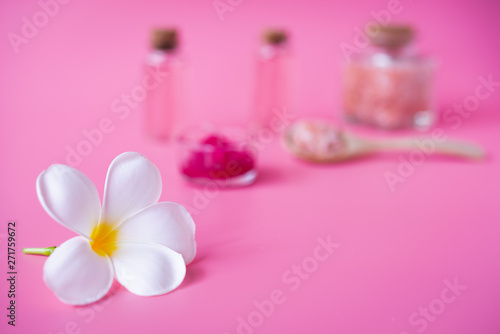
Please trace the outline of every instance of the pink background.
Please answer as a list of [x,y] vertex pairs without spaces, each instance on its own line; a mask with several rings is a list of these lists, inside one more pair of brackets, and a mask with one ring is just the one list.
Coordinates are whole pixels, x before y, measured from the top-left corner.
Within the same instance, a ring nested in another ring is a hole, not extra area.
[[[138,297],[118,286],[105,301],[78,309],[61,303],[42,282],[43,257],[21,255],[21,248],[58,245],[74,234],[52,221],[40,206],[35,191],[35,177],[52,163],[65,161],[67,145],[74,149],[85,138],[81,131],[95,129],[103,118],[110,118],[115,128],[77,167],[93,180],[102,196],[106,169],[113,158],[123,151],[140,151],[160,168],[165,186],[161,199],[178,202],[193,208],[206,189],[189,186],[177,173],[173,146],[145,139],[140,128],[142,105],[137,106],[123,121],[109,109],[112,102],[141,82],[141,67],[148,48],[149,29],[156,25],[175,25],[182,30],[183,48],[191,64],[190,101],[183,120],[241,123],[249,118],[254,51],[261,28],[270,25],[287,26],[292,33],[295,53],[299,64],[300,87],[294,112],[300,116],[316,115],[340,119],[340,64],[344,61],[338,44],[353,42],[354,28],[371,19],[370,12],[387,9],[387,1],[277,1],[261,0],[243,1],[220,19],[210,1],[73,1],[60,7],[58,13],[15,53],[8,40],[8,32],[20,33],[24,17],[31,18],[41,8],[37,1],[2,0],[0,7],[0,63],[1,231],[2,272],[6,272],[6,233],[8,219],[17,220],[17,327],[6,326],[7,289],[5,277],[1,279],[1,331],[11,333],[238,333],[239,316],[258,325],[240,333],[420,333],[500,333],[500,280],[499,253],[499,133],[500,87],[457,127],[442,120],[437,125],[449,136],[480,143],[489,153],[486,162],[472,163],[430,156],[392,193],[384,178],[385,171],[398,172],[398,154],[329,166],[310,165],[291,158],[276,140],[266,146],[259,157],[260,177],[252,187],[231,190],[223,189],[200,210],[190,209],[197,224],[198,255],[181,287],[168,295],[152,298]],[[436,85],[438,107],[442,112],[474,94],[480,75],[500,82],[499,3],[491,0],[467,1],[400,0],[404,11],[392,17],[393,21],[416,23],[420,45],[440,62]],[[318,239],[329,237],[341,246],[303,280],[295,291],[284,277],[299,277],[289,272],[293,265],[310,264]],[[285,301],[260,323],[254,302],[269,299],[273,290],[282,290]],[[449,304],[440,303],[442,290],[456,279],[467,288]],[[419,308],[432,306],[439,314],[427,320],[419,314]],[[418,324],[414,327],[408,320],[416,311]]]

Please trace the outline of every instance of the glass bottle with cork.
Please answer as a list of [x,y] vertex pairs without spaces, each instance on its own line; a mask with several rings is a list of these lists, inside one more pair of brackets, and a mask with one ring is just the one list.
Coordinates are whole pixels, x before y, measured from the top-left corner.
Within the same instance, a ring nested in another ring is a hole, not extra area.
[[348,120],[372,125],[384,129],[412,128],[424,130],[431,126],[435,117],[433,109],[433,89],[432,85],[434,68],[433,61],[417,52],[414,41],[414,29],[408,25],[387,25],[380,28],[370,36],[370,45],[354,57],[346,66],[343,79],[343,109]]
[[255,103],[254,118],[259,127],[270,127],[270,122],[274,114],[280,111],[290,109],[292,84],[292,56],[290,48],[289,35],[284,29],[266,29],[262,35],[262,41],[257,53],[257,64],[254,103]]
[[183,93],[184,80],[183,75],[185,66],[179,50],[179,41],[177,29],[163,29],[153,29],[151,39],[151,51],[148,56],[146,62],[146,78],[143,85],[147,85],[146,89],[145,114],[146,131],[152,138],[163,140],[170,138],[174,130],[175,123],[179,118],[181,110],[183,106]]

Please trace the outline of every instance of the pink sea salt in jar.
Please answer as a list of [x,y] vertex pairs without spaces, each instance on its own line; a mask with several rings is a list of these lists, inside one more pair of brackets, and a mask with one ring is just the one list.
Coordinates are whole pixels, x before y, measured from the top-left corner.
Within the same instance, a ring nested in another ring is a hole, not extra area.
[[255,151],[252,144],[253,140],[244,129],[235,127],[229,128],[229,127],[217,129],[211,128],[202,128],[194,127],[185,131],[178,136],[179,165],[179,169],[182,175],[189,181],[200,184],[205,184],[209,182],[214,182],[222,187],[242,186],[250,184],[254,182],[257,176]]
[[343,80],[343,108],[347,119],[351,121],[368,124],[385,129],[392,129],[412,127],[418,129],[426,129],[432,125],[435,117],[433,110],[433,89],[432,85],[434,68],[434,63],[428,58],[417,53],[413,42],[414,32],[411,26],[403,25],[387,25],[374,32],[370,38],[370,45],[354,56],[345,68]]

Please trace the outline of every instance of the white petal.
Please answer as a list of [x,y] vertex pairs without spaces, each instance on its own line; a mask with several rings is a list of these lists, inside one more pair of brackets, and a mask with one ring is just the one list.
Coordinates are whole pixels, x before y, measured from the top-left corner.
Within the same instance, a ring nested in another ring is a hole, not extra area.
[[131,292],[138,295],[145,296],[150,296],[163,294],[171,291],[178,287],[182,282],[185,276],[186,268],[183,258],[180,254],[164,246],[158,244],[138,242],[117,242],[117,248],[113,253],[111,257],[114,267],[117,280],[121,284]]
[[196,245],[194,236],[195,232],[195,225],[188,211],[182,206],[178,204],[170,202],[161,202],[146,208],[124,221],[118,229],[117,240],[122,241],[140,241],[156,243],[163,245],[182,255],[186,264],[190,263],[193,259],[196,253]]
[[37,192],[39,200],[46,212],[56,221],[77,233],[89,238],[93,228],[98,224],[100,212],[100,203],[98,194],[96,188],[89,178],[76,169],[65,165],[51,165],[48,169],[42,172],[37,179]]
[[55,249],[53,253],[47,259],[44,266],[44,280],[47,285],[56,295],[62,302],[74,305],[82,305],[91,303],[96,301],[103,297],[109,290],[113,281],[113,267],[109,256],[101,256],[94,252],[91,247],[88,240],[80,236],[68,240]]
[[160,196],[162,185],[160,172],[155,165],[142,155],[134,152],[127,152],[116,157],[110,165],[107,176],[104,193],[103,206],[101,221],[105,222],[115,227],[119,225],[122,221],[140,210],[157,202]]

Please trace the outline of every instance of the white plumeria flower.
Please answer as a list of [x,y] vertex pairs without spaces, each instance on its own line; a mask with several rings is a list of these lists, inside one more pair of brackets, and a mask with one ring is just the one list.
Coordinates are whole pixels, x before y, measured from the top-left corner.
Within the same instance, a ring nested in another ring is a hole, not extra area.
[[185,276],[187,264],[193,260],[196,252],[196,244],[194,239],[195,227],[193,220],[184,207],[176,203],[166,202],[157,203],[161,193],[162,184],[160,174],[156,166],[145,157],[137,153],[127,152],[116,157],[109,167],[105,185],[102,209],[96,188],[89,178],[74,168],[64,165],[52,165],[37,178],[37,193],[42,206],[51,217],[64,226],[79,234],[63,243],[49,256],[44,266],[44,281],[60,300],[67,304],[80,305],[91,303],[100,299],[109,291],[114,278],[132,293],[143,296],[160,295],[171,291],[180,285]]

